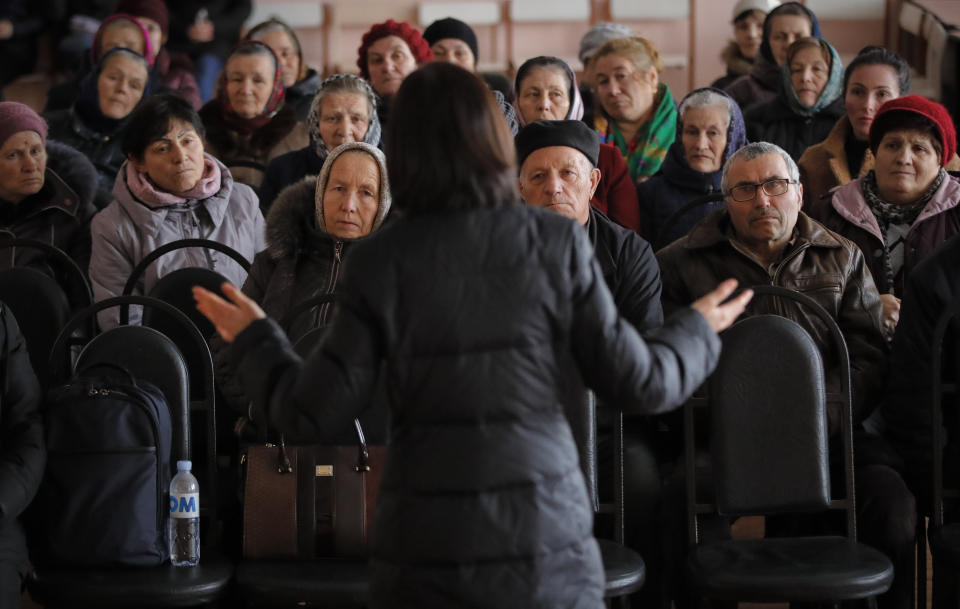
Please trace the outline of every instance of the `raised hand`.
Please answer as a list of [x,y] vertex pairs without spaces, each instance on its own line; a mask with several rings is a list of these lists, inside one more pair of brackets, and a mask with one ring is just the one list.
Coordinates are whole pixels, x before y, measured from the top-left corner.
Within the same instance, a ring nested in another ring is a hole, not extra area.
[[197,309],[202,313],[212,322],[223,339],[230,342],[251,323],[266,316],[257,303],[245,295],[231,283],[225,281],[220,288],[231,302],[225,300],[216,294],[198,286],[193,287],[193,294],[197,304]]
[[752,290],[745,290],[740,294],[726,303],[723,302],[733,293],[737,286],[737,281],[733,279],[727,279],[721,283],[712,291],[690,305],[703,315],[715,332],[719,332],[730,326],[744,310],[754,294]]

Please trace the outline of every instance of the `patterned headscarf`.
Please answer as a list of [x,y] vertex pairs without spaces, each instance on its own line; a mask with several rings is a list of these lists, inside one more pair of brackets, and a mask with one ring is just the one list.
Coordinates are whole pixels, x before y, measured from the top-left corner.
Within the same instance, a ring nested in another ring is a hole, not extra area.
[[264,108],[259,115],[251,118],[245,118],[238,115],[232,108],[227,93],[227,71],[225,66],[218,79],[217,86],[217,98],[224,121],[233,128],[242,133],[250,133],[269,123],[283,105],[285,94],[279,62],[275,54],[269,46],[259,41],[245,40],[237,44],[227,57],[225,65],[229,63],[230,58],[238,53],[240,49],[253,48],[258,50],[251,55],[268,55],[273,61],[274,74],[272,91]]
[[316,225],[322,231],[327,232],[323,210],[323,200],[326,186],[329,181],[331,169],[337,159],[345,153],[353,150],[364,152],[372,157],[378,167],[380,176],[379,191],[379,206],[371,228],[371,233],[376,231],[382,224],[392,204],[385,157],[381,149],[364,142],[350,142],[341,145],[330,152],[325,161],[318,176],[315,193],[316,217]]
[[[329,152],[327,145],[323,140],[320,131],[321,106],[327,89],[335,88],[335,92],[365,94],[370,110],[369,124],[363,142],[376,146],[380,144],[381,134],[381,126],[377,111],[377,97],[370,85],[363,79],[351,74],[336,74],[325,79],[321,84],[308,112],[306,123],[317,154],[320,158],[325,158]],[[350,83],[357,89],[345,89],[338,87],[342,83]]]

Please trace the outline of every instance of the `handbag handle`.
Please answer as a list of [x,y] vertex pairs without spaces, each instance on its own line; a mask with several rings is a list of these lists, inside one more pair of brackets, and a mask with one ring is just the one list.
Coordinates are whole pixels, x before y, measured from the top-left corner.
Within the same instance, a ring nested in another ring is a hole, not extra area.
[[[363,430],[358,418],[355,418],[353,421],[358,441],[358,453],[357,462],[353,469],[358,472],[369,472],[371,468],[369,464],[369,452]],[[293,468],[286,452],[285,436],[281,433],[280,438],[277,469],[279,474],[293,473]]]

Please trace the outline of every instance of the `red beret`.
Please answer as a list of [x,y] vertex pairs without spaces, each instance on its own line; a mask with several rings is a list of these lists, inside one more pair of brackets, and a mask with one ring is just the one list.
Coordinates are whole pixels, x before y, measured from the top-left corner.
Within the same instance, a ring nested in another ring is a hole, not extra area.
[[876,152],[876,147],[886,132],[896,129],[896,120],[880,120],[883,116],[893,112],[907,112],[919,115],[931,121],[939,134],[943,150],[942,166],[946,166],[955,155],[957,146],[957,139],[954,125],[949,113],[943,105],[925,98],[919,95],[912,94],[891,100],[883,104],[878,111],[871,126],[870,133],[871,148]]
[[410,49],[410,50],[418,66],[433,59],[433,53],[429,45],[417,30],[405,22],[397,22],[389,18],[386,22],[373,25],[368,32],[363,35],[360,47],[358,49],[358,58],[357,63],[362,77],[368,80],[370,76],[367,65],[367,53],[370,46],[379,39],[389,36],[396,36],[404,40]]

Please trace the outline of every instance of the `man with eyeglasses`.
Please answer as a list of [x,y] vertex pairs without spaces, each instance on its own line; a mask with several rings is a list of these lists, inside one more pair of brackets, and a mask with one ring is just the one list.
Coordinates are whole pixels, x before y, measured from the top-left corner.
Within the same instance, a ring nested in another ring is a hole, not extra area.
[[[862,254],[854,243],[832,232],[800,211],[803,200],[798,168],[787,152],[772,143],[760,142],[745,146],[729,157],[723,169],[721,184],[726,206],[701,220],[688,234],[656,253],[661,267],[663,307],[666,314],[699,298],[721,279],[735,277],[743,288],[760,284],[777,285],[805,293],[834,315],[846,341],[850,355],[857,462],[856,481],[859,539],[885,552],[893,561],[897,575],[892,590],[880,598],[880,607],[903,607],[912,590],[914,527],[916,520],[914,498],[895,469],[887,465],[897,460],[882,443],[866,435],[860,424],[879,401],[888,350],[882,329],[880,297]],[[755,297],[744,315],[773,314],[791,318],[807,330],[823,354],[828,390],[839,388],[839,372],[827,329],[803,306],[774,297]],[[828,404],[828,426],[831,437],[837,437],[841,424],[838,404]],[[758,374],[763,373],[763,363],[758,361]]]

